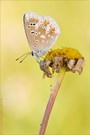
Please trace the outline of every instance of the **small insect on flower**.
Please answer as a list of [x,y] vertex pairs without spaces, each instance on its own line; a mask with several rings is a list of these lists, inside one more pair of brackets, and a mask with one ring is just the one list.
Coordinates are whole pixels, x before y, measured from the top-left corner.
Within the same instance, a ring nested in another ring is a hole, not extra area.
[[23,18],[25,31],[28,42],[30,47],[32,51],[32,53],[36,58],[37,60],[40,56],[44,56],[49,49],[54,45],[57,39],[61,32],[58,25],[51,17],[47,16],[42,16],[32,12],[28,12],[26,13],[25,13]]

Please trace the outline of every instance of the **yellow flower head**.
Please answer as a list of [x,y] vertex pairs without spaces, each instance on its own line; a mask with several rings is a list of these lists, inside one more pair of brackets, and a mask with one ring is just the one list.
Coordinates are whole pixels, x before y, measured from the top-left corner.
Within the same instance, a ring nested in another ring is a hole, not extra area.
[[79,52],[78,50],[72,48],[68,48],[64,47],[66,48],[60,49],[52,50],[49,52],[48,53],[45,57],[44,59],[47,60],[51,60],[56,56],[62,56],[64,58],[73,59],[77,59],[82,58],[82,56]]
[[51,78],[53,73],[55,72],[59,73],[62,67],[65,67],[66,69],[66,71],[72,71],[74,73],[76,70],[80,75],[83,69],[84,61],[84,57],[80,54],[78,50],[72,48],[68,48],[64,47],[66,48],[60,49],[52,50],[47,53],[43,61],[42,59],[39,64],[40,64],[40,67],[41,69],[47,77]]

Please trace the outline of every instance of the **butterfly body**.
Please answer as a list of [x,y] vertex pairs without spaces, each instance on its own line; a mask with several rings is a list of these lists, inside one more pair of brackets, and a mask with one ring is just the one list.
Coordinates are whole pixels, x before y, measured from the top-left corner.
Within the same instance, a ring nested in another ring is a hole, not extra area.
[[39,58],[40,56],[44,56],[49,49],[53,46],[61,32],[58,25],[51,17],[47,16],[41,16],[35,13],[31,12],[26,12],[28,13],[25,13],[23,18],[24,22],[24,25],[25,31],[29,45],[32,51],[34,56]]

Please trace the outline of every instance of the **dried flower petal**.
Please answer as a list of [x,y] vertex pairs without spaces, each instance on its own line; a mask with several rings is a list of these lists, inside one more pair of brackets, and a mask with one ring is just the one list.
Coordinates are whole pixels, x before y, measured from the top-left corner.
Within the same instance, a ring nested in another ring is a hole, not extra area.
[[51,61],[47,60],[46,61],[42,60],[40,62],[40,69],[44,72],[43,79],[45,75],[50,78],[52,77],[52,75],[49,68]]
[[76,64],[72,69],[72,71],[76,71],[80,74],[81,74],[83,69],[84,63],[85,61],[83,57],[82,59],[78,59],[77,63]]
[[72,60],[68,60],[70,61],[67,63],[68,68],[71,69],[74,67],[76,61],[71,59]]

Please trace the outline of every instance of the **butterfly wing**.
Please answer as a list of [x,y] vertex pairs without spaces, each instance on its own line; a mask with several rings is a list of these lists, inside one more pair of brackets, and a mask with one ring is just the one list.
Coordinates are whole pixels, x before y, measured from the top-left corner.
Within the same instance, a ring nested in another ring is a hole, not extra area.
[[60,33],[60,30],[58,24],[50,17],[46,16],[44,17],[36,14],[36,13],[31,12],[29,13],[30,12],[24,14],[24,25],[25,31],[30,47],[34,53],[40,56],[42,56],[53,46],[57,39]]

